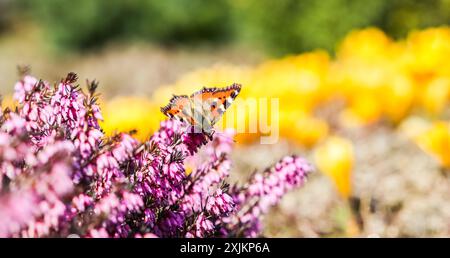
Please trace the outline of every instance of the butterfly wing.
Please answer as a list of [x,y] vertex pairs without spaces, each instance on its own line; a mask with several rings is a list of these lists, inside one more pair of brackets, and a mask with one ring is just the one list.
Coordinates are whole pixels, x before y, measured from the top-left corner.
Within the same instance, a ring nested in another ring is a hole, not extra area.
[[189,97],[185,95],[177,96],[173,96],[168,105],[160,109],[168,118],[173,118],[182,122],[188,122],[196,129],[206,133],[211,137],[212,135],[214,124],[218,121],[240,92],[241,88],[241,84],[234,84],[225,88],[204,88],[201,90],[194,93]]
[[196,132],[208,132],[213,128],[209,126],[210,124],[204,118],[204,114],[201,108],[201,105],[196,105],[192,98],[191,98],[186,95],[179,96],[173,96],[168,105],[161,108],[162,113],[171,118],[175,119],[184,123],[190,124]]
[[196,121],[193,120],[192,111],[192,103],[190,99],[187,95],[183,95],[179,96],[173,96],[169,102],[169,104],[164,107],[161,107],[161,111],[162,113],[170,118],[173,118],[182,122],[187,122],[192,124]]
[[191,95],[197,109],[201,109],[203,114],[203,119],[212,126],[219,121],[219,120],[228,107],[229,107],[240,92],[241,88],[241,84],[234,84],[225,88],[205,88]]
[[233,102],[240,92],[241,90],[241,85],[236,83],[232,85],[223,89],[221,89],[217,91],[213,94],[213,97],[218,100],[217,106],[211,105],[211,109],[213,113],[213,124],[215,124],[221,117],[226,110]]

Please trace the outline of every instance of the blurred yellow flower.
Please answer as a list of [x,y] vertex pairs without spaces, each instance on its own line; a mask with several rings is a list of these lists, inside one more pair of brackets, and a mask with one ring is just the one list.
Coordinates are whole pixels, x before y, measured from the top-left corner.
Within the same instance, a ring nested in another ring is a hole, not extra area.
[[404,60],[405,66],[415,75],[422,78],[431,76],[437,74],[444,74],[449,75],[450,63],[448,58],[450,55],[450,27],[441,27],[437,28],[432,28],[420,31],[411,32],[406,41],[406,50]]
[[442,166],[446,168],[450,168],[450,123],[443,121],[439,121],[434,123],[430,129],[421,134],[417,136],[416,141],[418,144],[424,151],[433,156],[440,162]]
[[322,51],[318,51],[294,56],[291,56],[277,60],[271,60],[267,61],[255,68],[248,86],[248,93],[250,97],[262,97],[279,98],[280,102],[280,107],[289,109],[300,108],[306,110],[311,110],[328,97],[328,88],[326,84],[329,68],[329,57],[327,53]]
[[348,108],[340,115],[344,125],[348,124],[349,126],[369,124],[375,122],[384,117],[388,118],[392,122],[397,123],[407,115],[411,109],[414,102],[416,93],[413,80],[406,74],[401,71],[399,61],[404,51],[404,44],[398,42],[394,42],[384,34],[381,30],[374,28],[364,29],[366,30],[355,31],[349,34],[338,48],[337,58],[333,64],[331,69],[337,93],[342,95],[348,104]]
[[375,94],[361,94],[356,98],[349,105],[346,109],[342,111],[339,118],[341,123],[344,127],[355,127],[370,124],[376,122],[380,117],[382,113],[382,105],[378,98],[377,98]]
[[412,108],[416,97],[416,89],[412,80],[407,76],[400,74],[380,73],[376,79],[371,80],[367,77],[361,80],[355,77],[356,73],[352,73],[353,78],[346,82],[346,86],[343,89],[343,94],[347,102],[347,107],[341,115],[341,120],[345,126],[350,126],[358,124],[363,125],[374,123],[384,117],[395,123],[399,122],[408,115]]
[[381,88],[381,92],[376,96],[383,96],[379,100],[382,104],[382,111],[392,122],[397,123],[407,116],[411,109],[412,108],[416,93],[414,85],[410,78],[404,75],[400,74],[396,74],[389,77],[387,81],[385,86]]
[[279,118],[280,118],[280,132],[281,136],[291,140],[296,143],[304,147],[309,148],[313,147],[316,143],[327,136],[329,129],[327,122],[323,120],[316,118],[305,112],[301,110],[281,110]]
[[392,46],[392,42],[390,38],[381,30],[376,28],[369,28],[361,30],[355,31],[348,34],[345,38],[340,45],[338,49],[337,54],[338,59],[353,59],[364,60],[368,62],[372,62],[379,59],[384,57],[387,50]]
[[184,165],[185,169],[185,173],[187,176],[191,174],[193,172],[194,168],[195,167],[190,166],[192,165],[186,164]]
[[437,77],[425,85],[420,96],[421,103],[424,109],[429,113],[433,115],[438,115],[443,112],[448,103],[450,96],[450,78],[441,77]]
[[317,147],[314,153],[314,158],[317,168],[332,179],[342,197],[346,198],[350,196],[352,191],[351,182],[352,171],[354,160],[353,145],[349,140],[335,136],[330,137],[323,143]]
[[158,129],[160,121],[165,119],[163,115],[160,111],[160,107],[154,104],[145,98],[139,97],[118,97],[102,104],[101,106],[104,118],[104,122],[100,124],[106,134],[110,135],[117,131],[123,131],[125,132],[133,130],[137,130],[136,137],[141,140],[146,140],[157,127]]
[[14,99],[12,95],[6,95],[2,97],[1,101],[1,105],[2,109],[8,108],[12,109],[18,105],[17,101],[15,100]]

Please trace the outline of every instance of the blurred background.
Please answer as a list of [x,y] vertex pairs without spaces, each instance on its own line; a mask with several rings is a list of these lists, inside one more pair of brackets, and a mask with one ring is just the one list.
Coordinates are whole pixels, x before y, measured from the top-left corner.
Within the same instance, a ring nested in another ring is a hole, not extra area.
[[[11,95],[18,77],[17,65],[30,65],[33,75],[55,83],[72,70],[82,79],[100,80],[101,104],[105,120],[102,126],[107,131],[138,129],[137,137],[144,141],[156,129],[163,118],[158,109],[174,94],[188,94],[204,86],[225,86],[237,81],[244,85],[240,98],[276,97],[280,99],[280,141],[274,145],[259,145],[260,133],[237,134],[232,180],[240,180],[256,169],[262,169],[284,155],[293,153],[305,156],[316,166],[317,171],[303,188],[289,194],[266,218],[265,235],[270,237],[399,236],[450,236],[450,24],[450,0],[378,0],[368,1],[346,0],[278,0],[155,1],[147,0],[83,0],[75,1],[53,0],[0,0],[0,89],[4,99],[3,105],[12,105]],[[247,122],[249,117],[258,117],[258,111],[241,111],[246,114],[241,119]]]

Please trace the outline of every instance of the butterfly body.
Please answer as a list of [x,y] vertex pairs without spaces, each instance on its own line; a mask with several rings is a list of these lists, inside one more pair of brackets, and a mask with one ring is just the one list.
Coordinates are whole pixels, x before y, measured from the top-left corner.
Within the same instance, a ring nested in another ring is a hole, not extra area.
[[195,132],[201,132],[207,134],[211,139],[214,132],[213,128],[214,124],[218,122],[220,118],[226,110],[231,104],[240,92],[241,88],[241,84],[234,84],[224,88],[204,88],[194,93],[190,96],[185,95],[173,96],[168,105],[160,109],[167,116],[183,122],[189,123]]

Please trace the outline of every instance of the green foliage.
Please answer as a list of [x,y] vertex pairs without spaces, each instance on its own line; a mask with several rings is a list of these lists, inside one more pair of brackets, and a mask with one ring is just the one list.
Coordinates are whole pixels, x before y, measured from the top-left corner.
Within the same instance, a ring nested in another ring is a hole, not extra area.
[[45,26],[48,33],[56,42],[60,46],[64,46],[64,48],[86,48],[101,44],[117,36],[122,26],[121,22],[125,20],[124,17],[127,12],[127,7],[120,4],[121,0],[100,1],[102,0],[79,0],[75,1],[53,0],[43,0],[39,1],[27,1],[31,12],[35,20]]
[[228,15],[225,1],[179,0],[156,1],[144,0],[79,0],[75,1],[57,0],[22,0],[34,19],[43,25],[57,44],[66,48],[84,49],[100,45],[112,39],[125,39],[134,38],[151,40],[165,44],[176,43],[190,43],[200,41],[213,41],[227,38],[227,21]]
[[211,1],[197,0],[189,0],[149,1],[139,0],[137,7],[139,11],[134,19],[127,24],[127,31],[146,38],[166,43],[176,43],[180,42],[189,43],[194,43],[200,41],[212,41],[223,40],[229,37],[228,25],[229,21],[228,6],[226,2],[222,0]]
[[388,33],[396,38],[405,36],[408,32],[414,29],[420,29],[432,26],[446,25],[450,24],[450,0],[429,0],[425,1],[421,0],[397,0],[395,1],[390,1],[383,15],[383,19],[379,25],[381,27]]
[[417,0],[373,0],[369,1],[353,0],[283,0],[273,1],[255,0],[235,1],[229,0],[232,6],[236,30],[239,38],[256,44],[261,43],[274,54],[278,55],[320,48],[333,51],[337,44],[349,31],[370,26],[380,27],[393,37],[404,37],[410,30],[434,26],[450,24],[450,0],[429,0],[425,1]]
[[318,48],[322,48],[332,50],[338,40],[345,36],[352,29],[365,27],[377,23],[381,16],[383,8],[387,0],[374,0],[370,1],[350,0],[309,0],[295,1],[289,0],[269,1],[249,0],[244,4],[236,5],[237,14],[236,16],[240,17],[238,26],[242,24],[245,28],[240,33],[252,35],[252,39],[256,42],[262,42],[270,49],[274,50],[274,54],[283,54],[291,52],[298,52]]
[[75,1],[65,0],[18,0],[14,2],[21,5],[21,9],[28,11],[35,21],[44,26],[57,45],[69,49],[85,49],[101,45],[111,40],[127,40],[134,39],[151,41],[166,45],[171,44],[196,44],[200,42],[209,42],[214,44],[231,41],[244,42],[256,47],[262,47],[277,55],[320,48],[333,50],[338,42],[351,30],[371,26],[380,27],[395,37],[402,37],[412,29],[446,24],[450,23],[450,0],[395,0],[373,0],[369,1],[353,0],[203,0],[79,0]]

